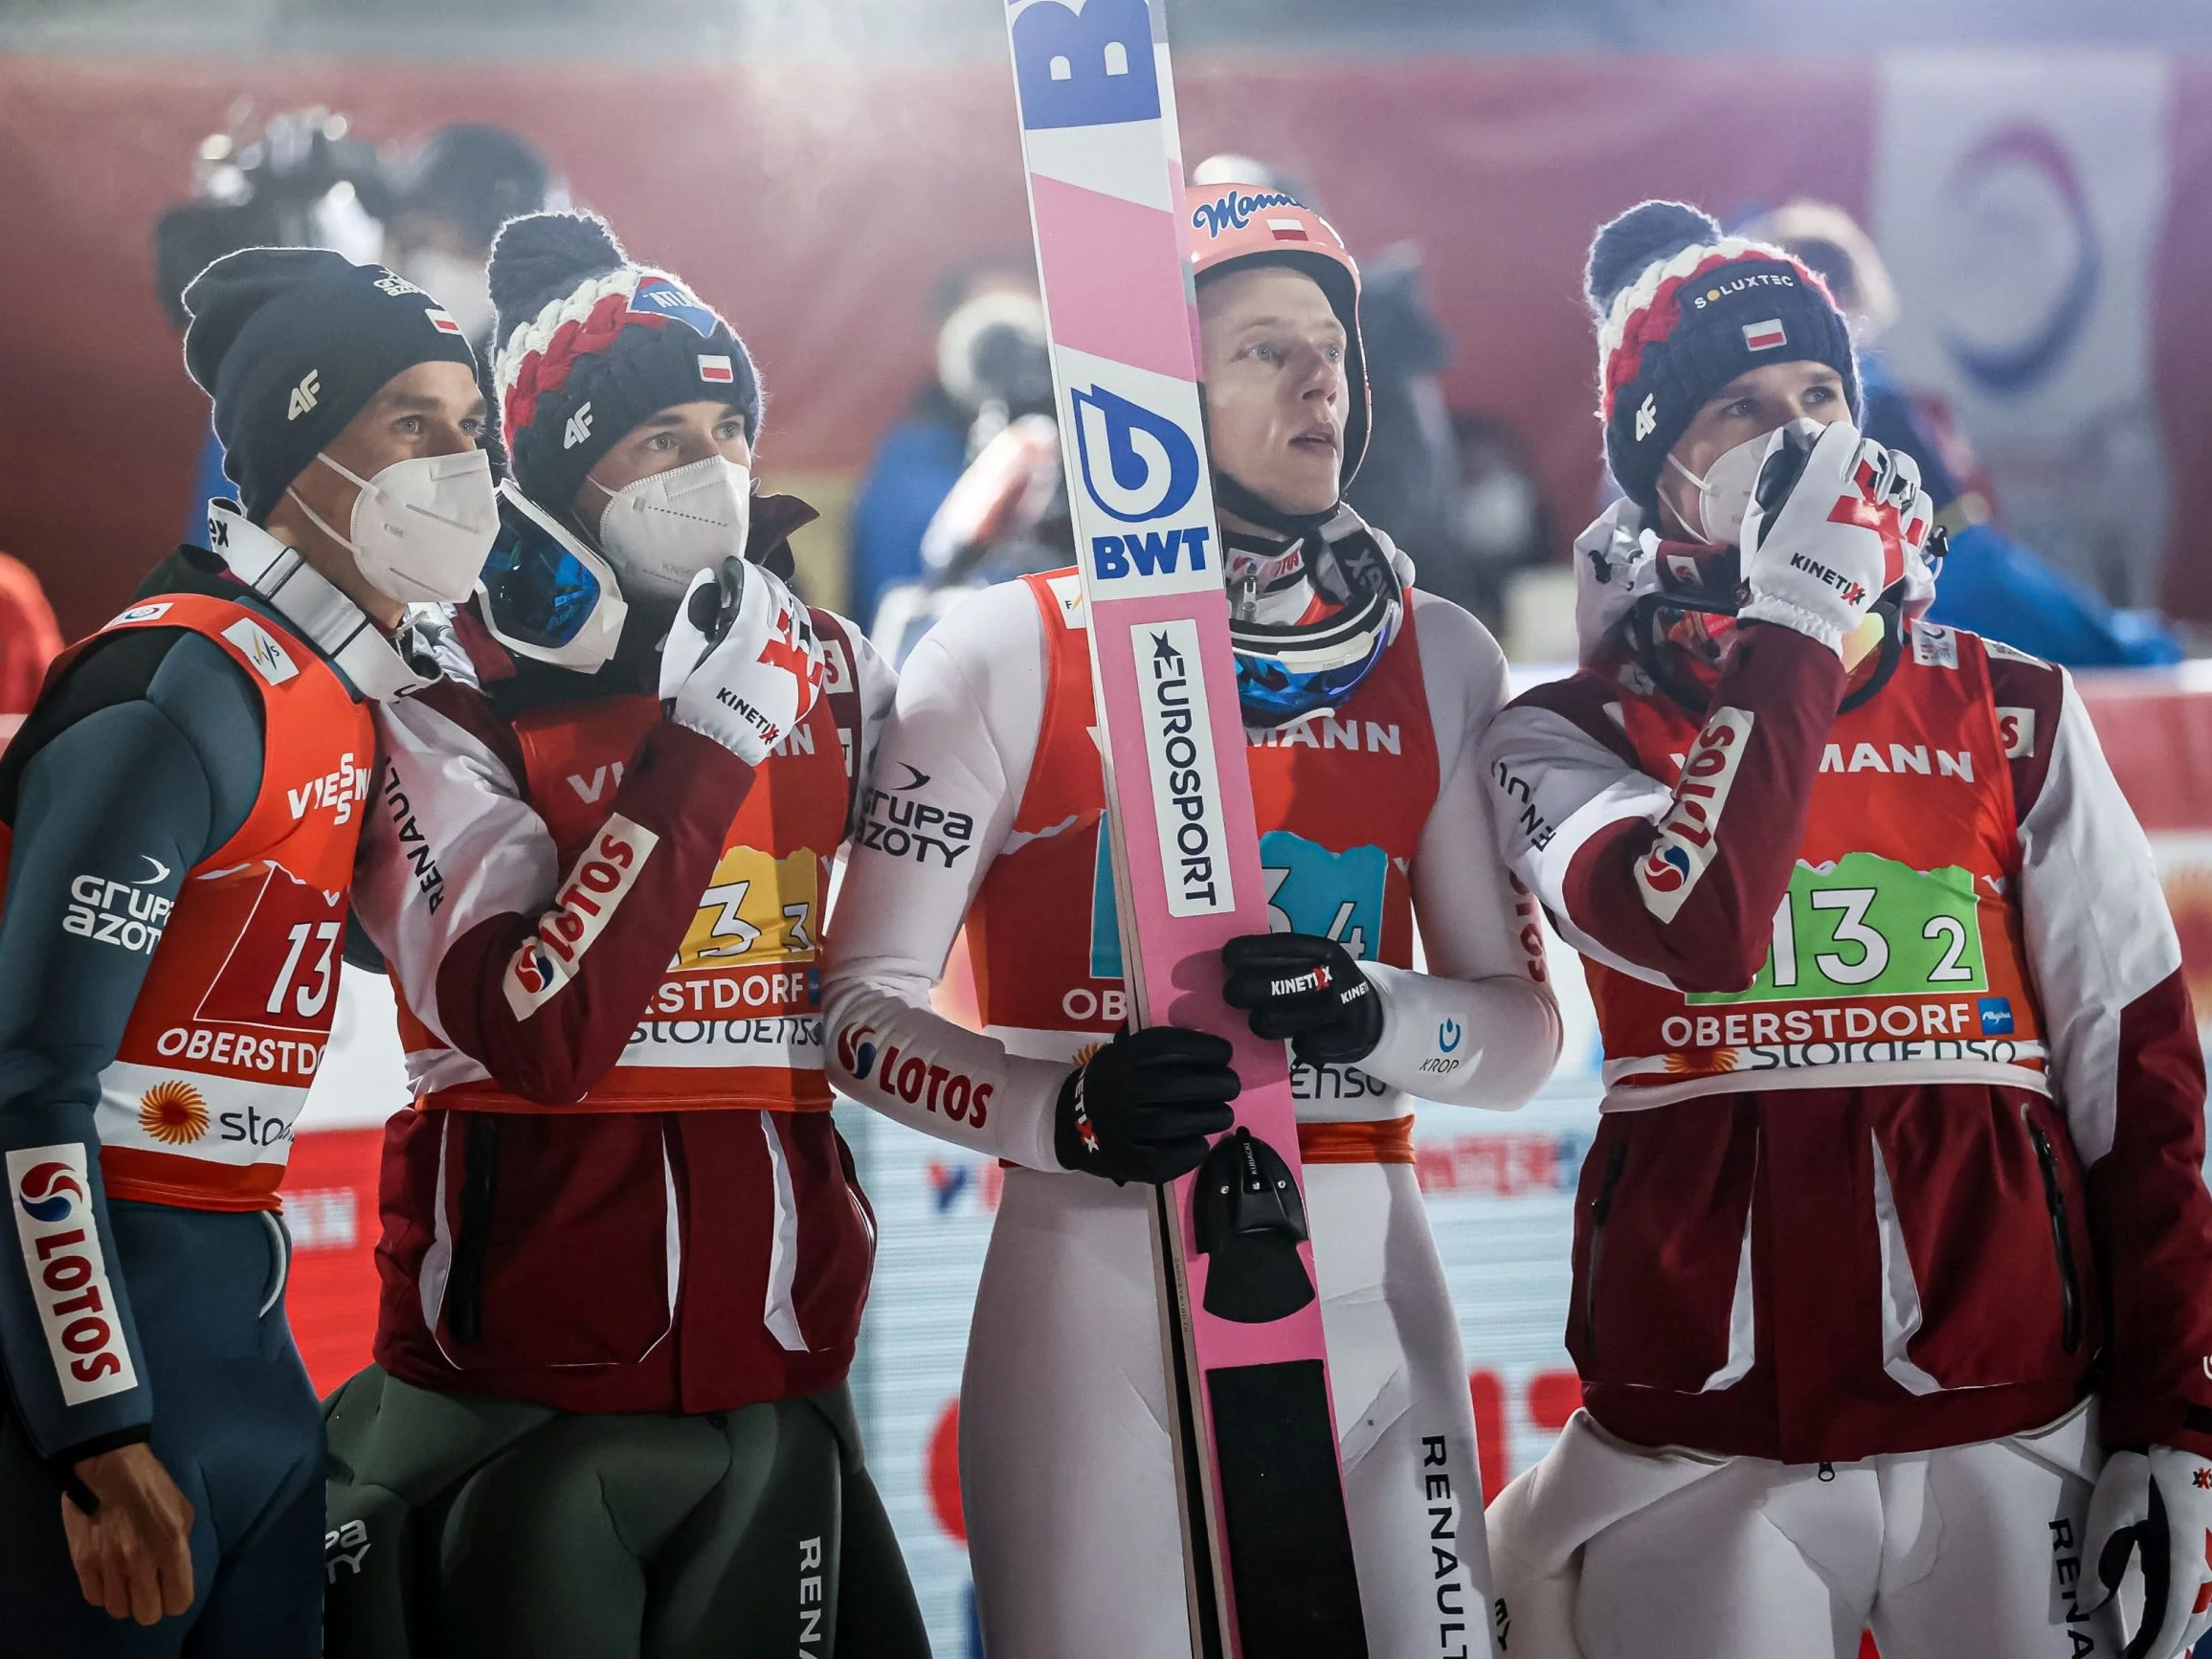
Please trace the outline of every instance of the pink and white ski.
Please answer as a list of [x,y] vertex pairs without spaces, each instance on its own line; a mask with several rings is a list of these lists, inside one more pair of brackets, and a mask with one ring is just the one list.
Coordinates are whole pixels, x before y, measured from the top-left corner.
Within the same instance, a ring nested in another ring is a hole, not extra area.
[[1269,928],[1197,389],[1195,307],[1179,226],[1182,173],[1161,0],[1010,0],[1008,14],[1030,196],[1102,735],[1124,967],[1136,1024],[1175,1023],[1229,1038],[1242,1087],[1235,1122],[1199,1171],[1158,1195],[1164,1318],[1183,1431],[1179,1451],[1195,1652],[1202,1659],[1356,1659],[1367,1652],[1346,1516],[1285,1046],[1258,1040],[1220,998],[1222,944]]

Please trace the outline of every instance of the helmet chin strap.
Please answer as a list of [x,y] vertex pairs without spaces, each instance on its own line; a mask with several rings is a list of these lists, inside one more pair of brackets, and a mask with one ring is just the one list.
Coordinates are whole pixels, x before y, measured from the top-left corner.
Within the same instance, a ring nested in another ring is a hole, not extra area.
[[1341,496],[1323,510],[1307,513],[1286,512],[1218,467],[1212,474],[1217,509],[1291,538],[1303,536],[1331,519],[1343,504]]

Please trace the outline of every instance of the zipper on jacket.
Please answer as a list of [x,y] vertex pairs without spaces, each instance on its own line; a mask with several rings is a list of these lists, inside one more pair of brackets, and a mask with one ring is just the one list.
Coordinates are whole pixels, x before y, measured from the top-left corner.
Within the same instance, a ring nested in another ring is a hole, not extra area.
[[464,1169],[447,1297],[447,1326],[456,1342],[474,1345],[481,1335],[482,1281],[496,1176],[498,1138],[498,1121],[488,1113],[469,1113],[464,1137]]
[[2027,1127],[2038,1156],[2051,1225],[2062,1291],[2062,1338],[2064,1350],[2070,1354],[2078,1349],[2081,1337],[2081,1316],[2074,1257],[2058,1164],[2052,1144],[2041,1127],[2028,1120]]
[[1583,1300],[1586,1339],[1594,1355],[1597,1347],[1596,1294],[1603,1237],[1615,1193],[1625,1164],[1627,1146],[1624,1138],[1612,1150],[1599,1192],[1591,1205],[1592,1221],[1591,1240],[1587,1257]]

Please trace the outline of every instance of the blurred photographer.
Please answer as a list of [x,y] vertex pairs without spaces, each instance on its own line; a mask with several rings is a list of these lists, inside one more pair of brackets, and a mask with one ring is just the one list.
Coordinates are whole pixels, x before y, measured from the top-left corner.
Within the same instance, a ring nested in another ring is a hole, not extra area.
[[542,154],[521,135],[495,125],[455,123],[441,127],[390,167],[384,253],[390,268],[433,295],[461,325],[488,376],[494,319],[488,274],[491,245],[504,221],[566,203],[566,195]]
[[[243,249],[260,247],[324,248],[359,264],[380,260],[387,198],[385,171],[373,144],[353,136],[348,118],[319,107],[277,113],[251,138],[217,132],[203,140],[193,159],[190,197],[164,212],[154,229],[156,289],[171,325],[182,331],[189,321],[182,296],[193,279],[215,260]],[[222,444],[211,430],[203,444],[192,498],[184,518],[183,538],[190,542],[204,534],[210,503],[231,496]]]
[[[1033,267],[1025,260],[985,263],[950,274],[939,287],[935,378],[917,392],[904,414],[883,435],[854,500],[850,529],[851,606],[856,617],[873,617],[889,589],[902,585],[934,588],[950,565],[966,566],[965,556],[926,560],[923,547],[937,514],[972,464],[981,462],[996,438],[1029,415],[1051,421],[1053,396],[1044,315]],[[989,463],[994,475],[1008,446],[1002,442]],[[1037,568],[1047,568],[1064,559],[1064,548]]]

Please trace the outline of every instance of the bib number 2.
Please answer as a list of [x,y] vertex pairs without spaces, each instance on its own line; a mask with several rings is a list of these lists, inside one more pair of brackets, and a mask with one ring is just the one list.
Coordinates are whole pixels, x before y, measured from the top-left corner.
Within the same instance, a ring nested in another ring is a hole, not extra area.
[[1875,855],[1852,852],[1825,868],[1799,863],[1774,920],[1772,950],[1754,985],[1743,993],[1691,995],[1695,1004],[1858,996],[1870,997],[1987,990],[1975,878],[1957,865],[1924,872]]

